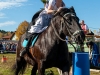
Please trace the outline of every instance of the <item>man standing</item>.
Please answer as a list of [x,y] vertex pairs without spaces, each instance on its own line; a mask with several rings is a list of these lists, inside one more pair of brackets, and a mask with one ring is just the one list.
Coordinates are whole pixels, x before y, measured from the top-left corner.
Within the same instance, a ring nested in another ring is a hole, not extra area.
[[85,35],[89,33],[89,28],[88,27],[84,22],[84,20],[82,20],[80,24],[82,29],[83,29],[83,30],[85,34]]

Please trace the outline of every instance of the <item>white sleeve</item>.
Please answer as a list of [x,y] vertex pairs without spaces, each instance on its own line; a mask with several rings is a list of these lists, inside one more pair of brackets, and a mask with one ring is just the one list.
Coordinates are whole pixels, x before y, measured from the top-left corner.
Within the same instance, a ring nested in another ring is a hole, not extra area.
[[88,30],[89,29],[87,25],[86,26],[86,30]]
[[49,5],[50,5],[54,6],[56,2],[54,1],[56,0],[49,0]]

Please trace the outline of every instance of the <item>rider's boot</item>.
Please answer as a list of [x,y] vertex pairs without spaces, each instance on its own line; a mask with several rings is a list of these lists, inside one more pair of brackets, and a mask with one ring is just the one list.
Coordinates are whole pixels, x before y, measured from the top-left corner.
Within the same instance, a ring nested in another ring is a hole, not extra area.
[[[27,39],[27,43],[26,48],[25,45],[23,49],[20,53],[21,58],[22,57],[26,54],[29,47],[29,41]],[[25,39],[24,42],[22,43],[26,43],[25,41],[26,41]]]
[[23,43],[23,47],[24,47],[22,51],[20,53],[21,58],[22,57],[28,52],[29,48],[32,43],[32,41],[35,37],[37,34],[33,34],[29,36],[31,37],[29,38],[24,40]]

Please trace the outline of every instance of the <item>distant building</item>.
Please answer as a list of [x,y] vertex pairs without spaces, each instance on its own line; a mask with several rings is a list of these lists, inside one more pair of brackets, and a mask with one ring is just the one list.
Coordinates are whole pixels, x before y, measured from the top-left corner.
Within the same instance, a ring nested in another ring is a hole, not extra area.
[[10,40],[14,39],[15,35],[15,32],[10,35],[2,37],[2,40]]
[[2,37],[2,40],[11,40],[12,35],[10,35]]

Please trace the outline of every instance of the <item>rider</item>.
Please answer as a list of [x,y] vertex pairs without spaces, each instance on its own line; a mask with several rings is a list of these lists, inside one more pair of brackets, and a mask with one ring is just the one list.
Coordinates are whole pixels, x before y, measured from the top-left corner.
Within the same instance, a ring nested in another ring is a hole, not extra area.
[[[35,25],[32,25],[30,29],[29,30],[26,35],[31,34],[29,35],[33,35],[30,37],[26,36],[26,38],[23,43],[23,44],[26,43],[26,45],[20,54],[20,56],[24,56],[22,55],[26,54],[27,51],[29,47],[29,42],[32,36],[33,38],[39,33],[40,33],[45,30],[48,26],[47,22],[48,24],[53,16],[54,13],[56,13],[54,12],[58,10],[58,7],[60,10],[60,7],[65,7],[65,5],[63,1],[61,0],[49,0],[49,2],[45,4],[44,10],[39,14],[38,18],[35,23]],[[27,40],[27,44],[26,42]],[[45,22],[45,20],[46,20],[46,21]],[[46,23],[46,24],[45,25],[45,23]]]

